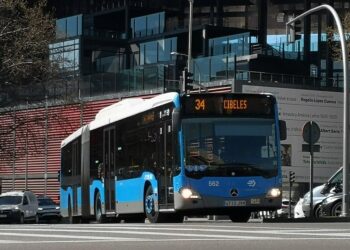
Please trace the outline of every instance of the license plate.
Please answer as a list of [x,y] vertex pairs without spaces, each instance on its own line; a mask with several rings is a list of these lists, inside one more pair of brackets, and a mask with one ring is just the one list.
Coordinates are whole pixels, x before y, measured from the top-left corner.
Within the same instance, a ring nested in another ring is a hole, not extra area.
[[0,218],[7,218],[7,215],[5,214],[0,214]]
[[234,206],[246,206],[246,201],[244,200],[226,200],[225,202],[225,206],[229,207]]

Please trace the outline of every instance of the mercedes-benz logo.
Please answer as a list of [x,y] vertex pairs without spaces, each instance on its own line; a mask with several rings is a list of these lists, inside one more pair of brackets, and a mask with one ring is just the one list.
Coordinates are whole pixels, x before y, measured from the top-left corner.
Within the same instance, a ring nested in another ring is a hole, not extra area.
[[238,190],[236,189],[231,189],[230,193],[232,197],[234,197],[238,196]]

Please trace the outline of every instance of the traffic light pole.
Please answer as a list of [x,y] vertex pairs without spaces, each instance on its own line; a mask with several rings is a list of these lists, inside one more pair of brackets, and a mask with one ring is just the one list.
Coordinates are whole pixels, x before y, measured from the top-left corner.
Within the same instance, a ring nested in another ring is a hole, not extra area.
[[292,199],[292,188],[293,184],[295,181],[295,172],[293,171],[289,171],[289,202],[288,209],[289,207],[288,217],[291,218],[292,218],[292,211],[291,207]]
[[[343,200],[342,217],[349,217],[349,195],[350,177],[349,154],[348,150],[349,144],[349,110],[348,112],[349,104],[349,98],[348,75],[348,55],[343,28],[339,16],[333,7],[327,4],[323,4],[307,11],[296,17],[287,22],[286,25],[287,36],[288,36],[291,26],[296,21],[301,19],[308,15],[318,11],[326,9],[331,12],[335,20],[339,35],[341,47],[342,56],[343,76],[344,81],[343,86],[343,94],[344,98],[343,103],[344,106],[343,111]],[[311,191],[309,195],[312,195]]]
[[189,23],[188,40],[188,47],[187,68],[189,72],[192,72],[191,62],[192,60],[192,38],[193,14],[193,6],[194,0],[188,0],[189,4]]
[[[313,200],[313,181],[314,159],[314,151],[313,153],[314,144],[312,143],[310,143],[310,178],[310,202],[309,217],[312,218],[314,217]],[[310,137],[311,137],[312,131],[312,126],[309,128],[311,129],[310,133]]]
[[292,203],[292,188],[293,182],[291,181],[289,181],[289,208],[288,217],[291,218],[292,216],[291,201]]

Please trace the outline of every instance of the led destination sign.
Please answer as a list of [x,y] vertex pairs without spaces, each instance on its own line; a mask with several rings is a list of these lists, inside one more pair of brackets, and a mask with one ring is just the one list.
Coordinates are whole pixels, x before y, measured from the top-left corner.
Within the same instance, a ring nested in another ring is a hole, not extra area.
[[275,99],[270,95],[241,94],[219,94],[214,96],[210,95],[201,94],[199,95],[194,95],[184,96],[182,102],[184,106],[184,114],[187,115],[201,114],[206,115],[255,115],[270,116],[274,114],[274,109]]

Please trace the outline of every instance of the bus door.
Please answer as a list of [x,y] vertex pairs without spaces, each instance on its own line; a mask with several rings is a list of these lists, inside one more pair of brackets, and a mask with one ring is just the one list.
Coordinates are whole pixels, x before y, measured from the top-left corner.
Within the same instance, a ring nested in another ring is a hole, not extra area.
[[159,183],[159,204],[161,209],[173,208],[174,199],[173,198],[173,192],[172,169],[172,130],[171,121],[163,123],[160,127],[159,146],[159,163],[160,175],[158,179]]
[[109,127],[104,130],[104,146],[103,150],[104,154],[104,179],[105,199],[105,206],[106,212],[110,212],[115,211],[115,127]]

